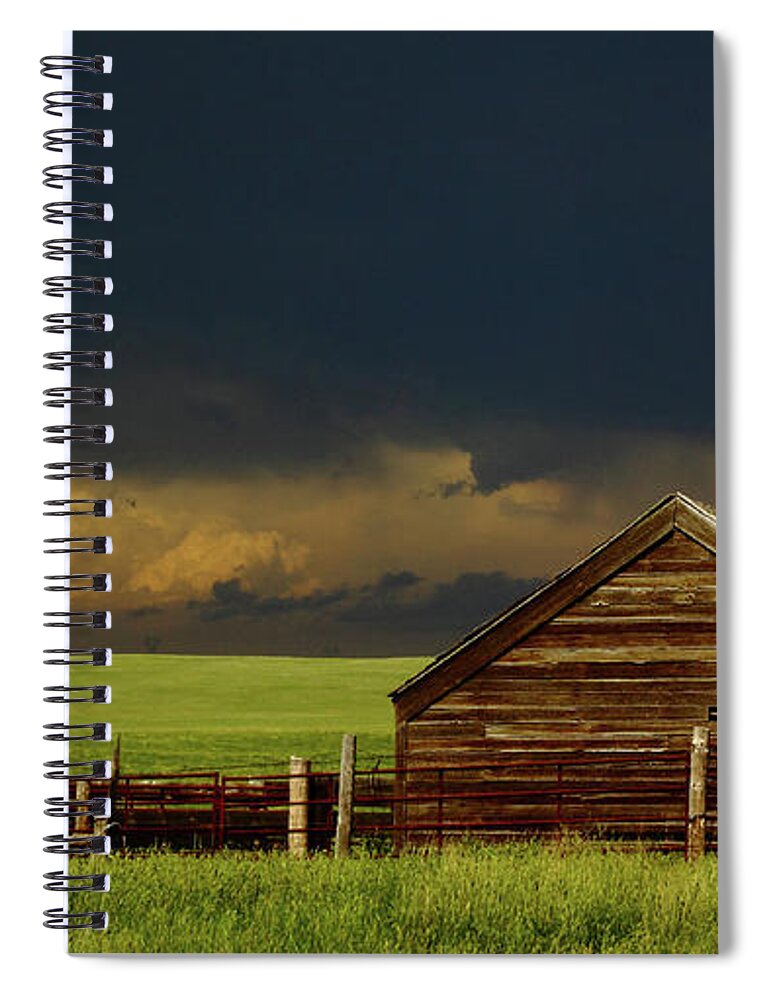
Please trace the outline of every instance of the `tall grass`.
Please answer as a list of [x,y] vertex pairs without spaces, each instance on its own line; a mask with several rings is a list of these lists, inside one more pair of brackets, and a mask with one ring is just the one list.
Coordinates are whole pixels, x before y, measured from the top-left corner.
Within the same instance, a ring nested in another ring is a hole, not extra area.
[[71,934],[72,952],[437,953],[709,953],[717,951],[717,868],[714,856],[690,865],[678,858],[643,851],[621,852],[589,844],[566,848],[534,844],[501,846],[466,845],[435,852],[380,858],[362,855],[339,861],[322,854],[301,861],[280,853],[223,852],[203,858],[159,853],[75,862],[78,870],[109,870],[113,880],[110,895],[77,900],[86,908],[108,908],[110,928],[104,933],[84,932]]

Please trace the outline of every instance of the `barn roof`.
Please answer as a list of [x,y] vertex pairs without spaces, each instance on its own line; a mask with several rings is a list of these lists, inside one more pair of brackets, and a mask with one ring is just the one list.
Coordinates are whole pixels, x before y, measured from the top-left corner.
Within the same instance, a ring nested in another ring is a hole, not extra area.
[[710,508],[678,492],[664,497],[616,534],[593,549],[588,554],[544,585],[474,630],[389,694],[407,716],[415,714],[499,655],[534,629],[554,616],[675,530],[679,530],[710,551],[716,553],[716,515]]

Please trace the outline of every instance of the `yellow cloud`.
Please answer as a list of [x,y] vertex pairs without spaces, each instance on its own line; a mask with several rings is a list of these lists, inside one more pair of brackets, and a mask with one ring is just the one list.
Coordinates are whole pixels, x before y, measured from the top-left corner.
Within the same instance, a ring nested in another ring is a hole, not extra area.
[[157,558],[147,560],[126,582],[126,587],[144,599],[149,593],[155,601],[164,601],[206,597],[215,582],[237,577],[252,587],[267,586],[270,593],[280,592],[304,570],[308,554],[307,546],[288,540],[279,531],[259,531],[251,533],[228,526],[221,521],[209,521],[187,532],[178,543],[168,548]]

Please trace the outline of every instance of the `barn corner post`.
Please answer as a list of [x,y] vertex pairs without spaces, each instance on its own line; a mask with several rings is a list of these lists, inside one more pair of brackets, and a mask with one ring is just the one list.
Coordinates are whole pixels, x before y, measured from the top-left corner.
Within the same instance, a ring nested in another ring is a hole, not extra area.
[[290,756],[290,763],[288,828],[287,839],[288,852],[292,857],[301,858],[306,856],[308,852],[309,835],[309,818],[310,760],[299,756]]
[[356,736],[352,734],[344,734],[342,741],[339,782],[337,823],[334,853],[337,858],[349,856],[352,831],[356,753]]
[[707,772],[709,741],[709,729],[705,726],[695,726],[693,729],[690,750],[687,831],[686,844],[686,856],[688,861],[693,861],[703,856],[705,852],[706,776]]
[[407,723],[400,705],[397,701],[394,705],[395,713],[395,765],[393,779],[392,804],[392,847],[394,855],[400,855],[407,846],[408,841],[407,837],[408,833],[407,825],[408,815],[407,802],[406,798],[408,781],[407,744]]

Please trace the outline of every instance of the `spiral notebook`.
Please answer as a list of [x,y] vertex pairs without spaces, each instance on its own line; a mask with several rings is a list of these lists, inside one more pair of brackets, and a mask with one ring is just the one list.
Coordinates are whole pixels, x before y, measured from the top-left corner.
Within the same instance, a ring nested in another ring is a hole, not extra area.
[[74,32],[69,53],[45,57],[46,243],[45,319],[49,460],[46,695],[53,711],[44,738],[64,750],[46,763],[50,823],[47,925],[66,930],[70,952],[556,953],[717,951],[717,779],[712,36],[707,32]]

